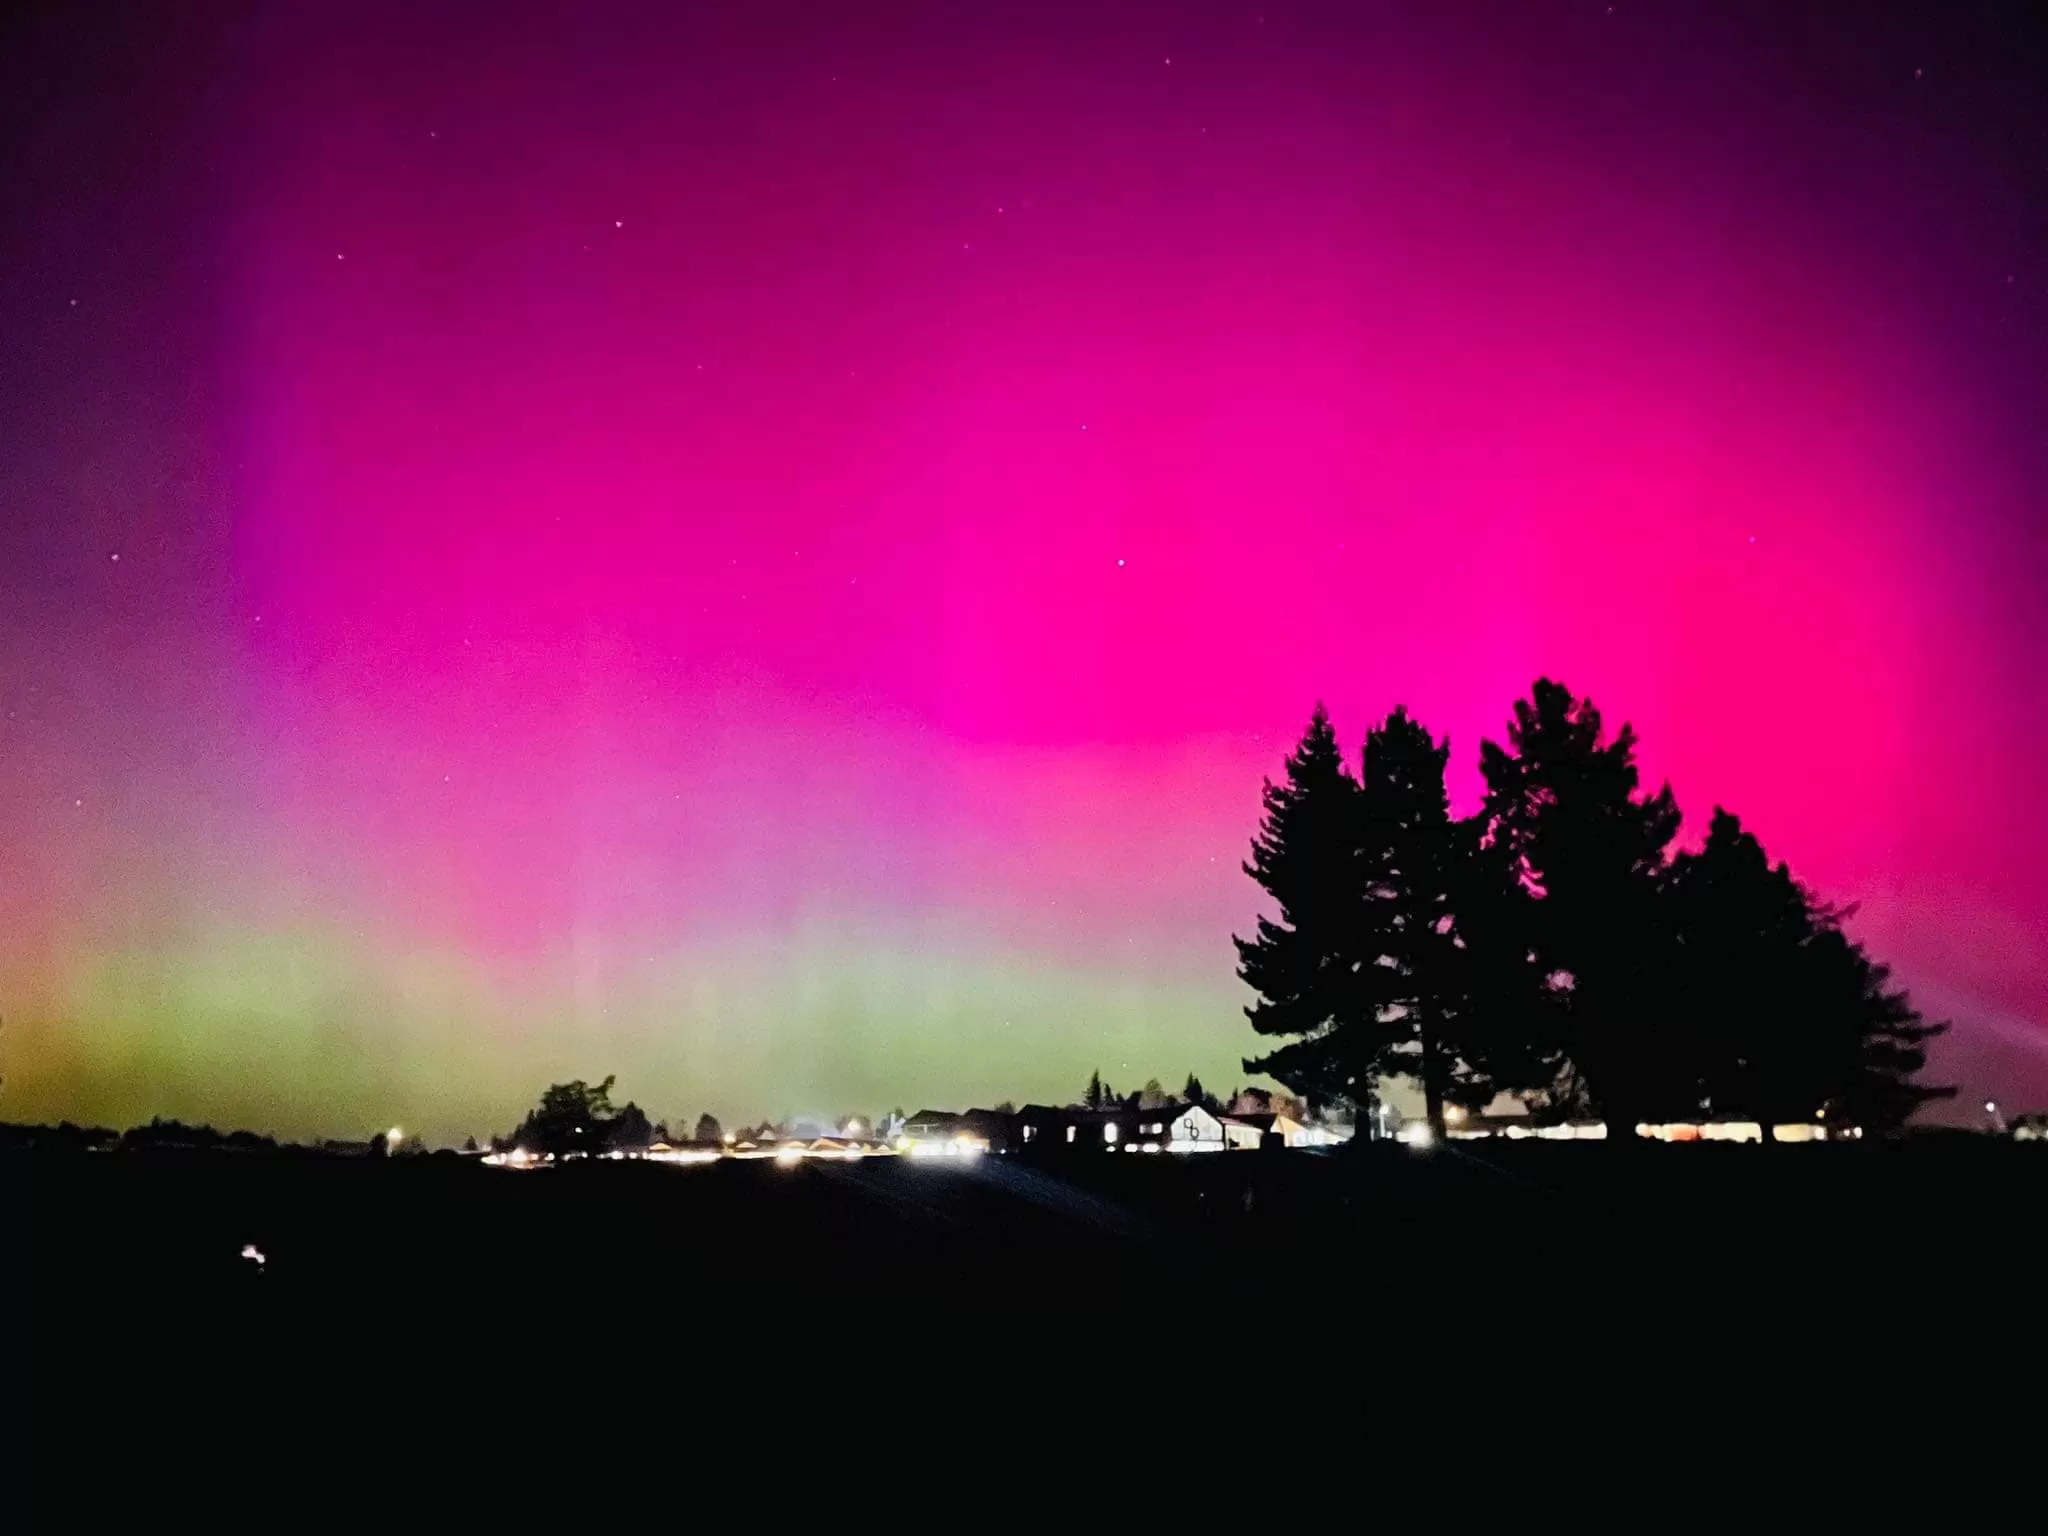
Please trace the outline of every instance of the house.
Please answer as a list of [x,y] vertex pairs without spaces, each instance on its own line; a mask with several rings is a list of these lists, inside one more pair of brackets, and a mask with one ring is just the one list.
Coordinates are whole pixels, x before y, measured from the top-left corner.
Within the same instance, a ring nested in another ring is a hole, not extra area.
[[[1221,1126],[1226,1144],[1231,1149],[1258,1150],[1270,1144],[1294,1149],[1337,1146],[1349,1141],[1352,1135],[1350,1128],[1326,1123],[1309,1123],[1285,1113],[1249,1113],[1222,1115]],[[1276,1139],[1269,1143],[1268,1136]]]
[[1010,1117],[985,1109],[971,1109],[962,1113],[926,1109],[906,1120],[896,1143],[898,1149],[922,1156],[975,1154],[1007,1150],[1010,1138]]
[[1022,1152],[1040,1154],[1062,1151],[1094,1151],[1114,1148],[1122,1144],[1134,1124],[1135,1116],[1121,1111],[1028,1104],[1011,1117],[1013,1145]]
[[951,1132],[958,1117],[953,1112],[928,1109],[923,1109],[905,1120],[900,1133],[914,1142],[938,1140]]
[[1221,1117],[1227,1147],[1231,1149],[1260,1150],[1268,1146],[1287,1146],[1299,1144],[1291,1138],[1303,1131],[1300,1123],[1284,1115],[1267,1112],[1234,1114]]
[[2010,1124],[2010,1133],[2013,1140],[2048,1142],[2048,1112],[2014,1117]]
[[1119,1142],[1125,1150],[1166,1151],[1177,1153],[1227,1150],[1224,1121],[1201,1104],[1170,1104],[1160,1108],[1138,1111],[1130,1128]]

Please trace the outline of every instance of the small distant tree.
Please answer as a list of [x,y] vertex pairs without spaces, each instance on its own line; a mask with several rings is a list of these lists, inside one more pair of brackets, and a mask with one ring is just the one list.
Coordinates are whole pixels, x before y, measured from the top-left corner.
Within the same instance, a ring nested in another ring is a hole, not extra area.
[[1169,1097],[1156,1077],[1147,1081],[1138,1093],[1135,1107],[1142,1110],[1163,1108],[1169,1101]]
[[606,1129],[613,1115],[609,1094],[615,1078],[610,1076],[595,1086],[580,1080],[550,1086],[515,1134],[518,1145],[562,1159],[573,1154],[594,1155],[605,1148]]
[[723,1135],[721,1124],[715,1116],[707,1112],[700,1116],[695,1125],[693,1139],[701,1143],[713,1143],[722,1141]]
[[655,1128],[637,1104],[630,1101],[611,1118],[606,1128],[606,1144],[608,1149],[631,1152],[644,1152],[655,1140]]
[[478,1152],[478,1143],[473,1135],[466,1138],[463,1147],[464,1152],[470,1154],[474,1154]]
[[1181,1095],[1183,1101],[1190,1104],[1197,1104],[1214,1111],[1220,1106],[1215,1096],[1207,1091],[1197,1075],[1191,1072],[1187,1076]]
[[1108,1095],[1098,1071],[1092,1072],[1084,1093],[1083,1103],[1089,1110],[1099,1110],[1105,1107]]
[[1016,1107],[1014,1101],[1005,1098],[994,1106],[994,1113],[1005,1115],[1012,1115],[1016,1113]]

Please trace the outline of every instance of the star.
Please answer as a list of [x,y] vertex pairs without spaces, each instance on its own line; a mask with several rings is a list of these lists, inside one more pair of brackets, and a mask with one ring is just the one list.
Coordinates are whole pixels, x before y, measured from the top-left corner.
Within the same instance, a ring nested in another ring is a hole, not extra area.
[[121,557],[119,552],[113,552],[110,556],[110,560],[113,562],[118,563]]
[[615,220],[614,225],[615,229],[623,229],[623,220]]
[[1125,559],[1120,558],[1115,562],[1119,568],[1125,567],[1126,563]]

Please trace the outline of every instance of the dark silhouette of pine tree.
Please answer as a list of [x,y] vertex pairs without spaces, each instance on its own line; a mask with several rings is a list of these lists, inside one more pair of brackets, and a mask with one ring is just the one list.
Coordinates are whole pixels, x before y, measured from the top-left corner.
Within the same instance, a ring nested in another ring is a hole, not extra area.
[[1769,1140],[1779,1122],[1811,1120],[1853,1072],[1858,1055],[1855,1034],[1815,1012],[1814,921],[1808,898],[1783,864],[1773,865],[1760,842],[1726,811],[1717,807],[1707,839],[1698,851],[1680,854],[1673,862],[1665,898],[1679,939],[1679,1007],[1665,1027],[1669,1048],[1689,1058],[1685,1069],[1702,1110],[1717,1117],[1755,1118]]
[[1717,809],[1704,845],[1674,860],[1668,896],[1681,942],[1681,996],[1676,1047],[1691,1054],[1702,1105],[1717,1117],[1755,1119],[1771,1141],[1776,1124],[1824,1119],[1883,1135],[1895,1131],[1920,1104],[1955,1092],[1915,1081],[1925,1062],[1924,1044],[1947,1027],[1924,1023],[1904,992],[1889,986],[1889,974],[1842,931],[1850,911],[1818,902],[1729,812]]
[[1529,699],[1516,702],[1506,747],[1483,742],[1480,763],[1486,786],[1482,833],[1504,876],[1532,898],[1520,908],[1528,920],[1529,948],[1556,1004],[1561,1050],[1582,1077],[1613,1140],[1631,1140],[1637,1123],[1686,1108],[1689,1088],[1657,1026],[1672,1012],[1674,938],[1660,896],[1667,878],[1667,851],[1680,825],[1680,811],[1668,786],[1649,797],[1640,796],[1634,733],[1626,724],[1610,739],[1596,707],[1553,680],[1539,678]]
[[1365,875],[1357,951],[1364,1006],[1347,1028],[1357,1037],[1350,1058],[1370,1061],[1372,1079],[1403,1073],[1423,1088],[1429,1126],[1439,1140],[1445,1135],[1447,1102],[1479,1107],[1492,1092],[1461,1051],[1460,1030],[1469,1018],[1475,989],[1454,908],[1464,838],[1451,816],[1444,777],[1450,744],[1437,741],[1401,707],[1367,735],[1362,761],[1361,858]]
[[1106,1096],[1099,1070],[1092,1073],[1084,1093],[1083,1103],[1087,1109],[1096,1110],[1104,1107]]
[[1357,945],[1363,872],[1359,858],[1359,786],[1346,770],[1327,712],[1319,703],[1299,745],[1286,761],[1284,783],[1266,782],[1263,792],[1264,815],[1245,869],[1277,906],[1277,920],[1259,916],[1253,939],[1234,938],[1241,977],[1258,996],[1245,1011],[1257,1033],[1288,1041],[1263,1057],[1243,1061],[1244,1070],[1270,1075],[1300,1094],[1320,1102],[1348,1100],[1370,1088],[1373,1051],[1347,1054],[1367,1041],[1351,1038],[1343,1027],[1361,1016]]
[[1842,926],[1854,914],[1854,907],[1819,906],[1814,912],[1815,933],[1809,944],[1814,966],[1815,1009],[1830,1040],[1845,1032],[1836,1018],[1845,1016],[1856,1039],[1855,1066],[1826,1105],[1830,1122],[1847,1124],[1879,1136],[1895,1134],[1924,1103],[1955,1096],[1954,1085],[1928,1085],[1917,1080],[1926,1063],[1926,1043],[1948,1031],[1948,1022],[1927,1023],[1904,989],[1892,985],[1890,968],[1873,960],[1860,944],[1848,938]]

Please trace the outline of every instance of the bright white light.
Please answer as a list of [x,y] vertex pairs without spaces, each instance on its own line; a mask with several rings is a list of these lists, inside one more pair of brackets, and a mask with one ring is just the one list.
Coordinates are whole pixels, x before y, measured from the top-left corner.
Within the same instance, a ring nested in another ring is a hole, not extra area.
[[1108,1122],[1103,1129],[1106,1143],[1113,1145],[1118,1141],[1118,1127],[1115,1122]]
[[775,1155],[777,1163],[786,1166],[798,1162],[804,1155],[803,1148],[795,1146],[786,1146],[779,1149]]
[[1403,1127],[1397,1135],[1397,1140],[1404,1144],[1415,1147],[1426,1147],[1432,1144],[1433,1138],[1430,1127],[1426,1123],[1418,1122]]
[[386,1133],[387,1150],[395,1148],[405,1137],[400,1127],[393,1126]]
[[726,1132],[722,1138],[725,1145],[729,1146],[735,1143],[736,1139],[735,1133],[730,1132]]
[[266,1255],[253,1243],[244,1245],[240,1251],[240,1258],[252,1262],[260,1269],[267,1263]]
[[1465,1118],[1465,1111],[1461,1106],[1451,1105],[1444,1108],[1444,1119],[1449,1124],[1461,1124]]
[[858,1118],[848,1120],[845,1127],[845,1133],[851,1136],[860,1136],[863,1132],[863,1124]]

